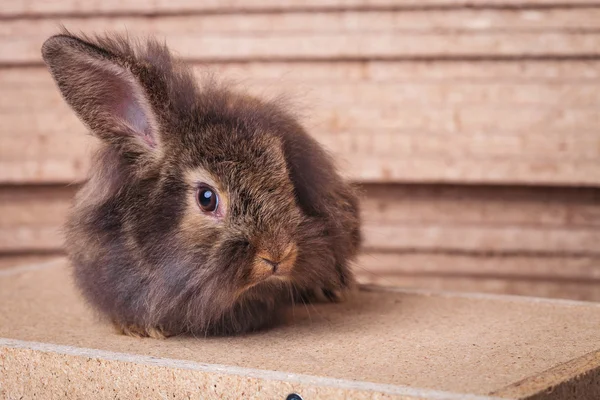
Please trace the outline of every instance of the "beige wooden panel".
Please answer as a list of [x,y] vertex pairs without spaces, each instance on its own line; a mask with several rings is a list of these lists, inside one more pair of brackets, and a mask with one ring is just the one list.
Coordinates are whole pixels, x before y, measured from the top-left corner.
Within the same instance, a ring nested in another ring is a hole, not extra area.
[[0,276],[4,270],[18,268],[24,266],[34,266],[43,265],[49,262],[52,262],[56,260],[60,257],[64,257],[64,252],[53,251],[48,253],[40,253],[12,254],[0,253]]
[[[292,63],[215,66],[209,68],[238,83],[240,89],[271,98],[283,92],[290,95],[289,107],[299,112],[310,132],[337,156],[343,171],[352,179],[366,181],[427,181],[535,183],[597,185],[600,181],[600,166],[596,161],[600,155],[598,75],[598,62],[564,62],[479,64],[458,63],[385,63],[296,64]],[[6,182],[69,182],[82,180],[88,165],[89,151],[96,144],[62,100],[47,71],[42,68],[8,68],[0,71],[0,89],[4,94],[0,100],[0,180]],[[198,76],[206,70],[197,67]]]
[[533,188],[431,185],[364,185],[360,187],[361,204],[365,223],[375,226],[380,224],[413,225],[419,223],[432,224],[501,227],[511,226],[518,227],[559,228],[600,228],[600,189]]
[[[486,145],[502,142],[504,138],[485,138],[485,143],[480,144],[481,154],[454,146],[444,153],[443,142],[453,138],[440,135],[436,144],[430,136],[423,141],[432,149],[421,150],[425,146],[419,143],[415,146],[394,147],[385,153],[346,144],[343,139],[337,140],[328,136],[316,136],[337,156],[342,174],[353,180],[363,182],[450,182],[530,184],[597,185],[600,180],[600,168],[594,155],[597,151],[598,139],[591,134],[582,139],[581,148],[586,142],[589,146],[580,152],[581,158],[577,158],[577,153],[572,151],[570,156],[563,156],[566,152],[558,142],[555,147],[560,149],[554,153],[545,153],[541,158],[523,151],[497,155],[502,148],[487,151]],[[66,130],[63,134],[43,132],[38,133],[26,132],[20,136],[16,130],[2,137],[1,142],[0,176],[3,182],[18,183],[26,182],[37,183],[79,182],[83,179],[89,166],[89,159],[96,140],[80,131]],[[375,140],[384,140],[401,145],[401,141],[391,133]],[[552,147],[552,143],[544,143],[542,149]],[[508,137],[507,141],[518,141]]]
[[40,46],[46,38],[58,31],[57,27],[61,23],[71,30],[95,33],[110,31],[129,32],[136,36],[151,35],[165,37],[170,46],[184,58],[198,60],[287,59],[347,59],[366,58],[496,56],[563,56],[596,55],[600,52],[599,9],[575,9],[559,10],[546,9],[536,11],[505,9],[493,10],[416,11],[305,13],[191,15],[150,17],[143,16],[76,18],[47,18],[33,21],[29,19],[6,19],[0,26],[0,63],[40,63]]
[[[271,10],[340,9],[372,9],[396,7],[428,7],[451,6],[451,7],[508,5],[512,6],[527,5],[531,6],[564,5],[565,0],[251,0],[205,0],[201,1],[191,0],[130,0],[120,1],[116,0],[92,1],[66,0],[5,0],[0,10],[0,14],[5,16],[51,14],[58,13],[63,14],[73,14],[132,13],[179,12],[185,11],[208,12],[219,11],[223,12],[240,11]],[[577,4],[600,5],[597,0],[578,0]]]
[[[318,32],[342,32],[346,33],[393,32],[414,33],[444,30],[475,33],[489,31],[528,31],[532,30],[543,32],[576,29],[583,31],[597,29],[599,25],[600,8],[595,7],[588,8],[555,8],[527,10],[511,9],[483,9],[425,10],[346,11],[328,12],[309,11],[282,13],[245,13],[193,15],[171,15],[167,14],[150,17],[142,15],[79,17],[66,17],[59,18],[68,28],[68,24],[90,32],[101,33],[108,29],[119,29],[125,26],[136,26],[142,28],[147,32],[170,32],[176,37],[188,33],[203,33],[242,34],[271,33],[292,34]],[[14,18],[9,25],[5,25],[0,34],[17,33],[32,34],[23,29],[31,24],[30,18]],[[49,16],[39,20],[38,26],[44,29],[56,29],[56,18]]]
[[600,257],[575,257],[557,255],[551,257],[540,255],[478,255],[470,253],[456,254],[447,254],[431,252],[411,253],[379,253],[370,251],[360,255],[354,269],[360,283],[411,288],[454,291],[482,292],[542,297],[565,298],[593,301],[600,301]]
[[75,192],[75,187],[34,186],[30,187],[9,186],[0,188],[0,252],[55,251],[61,248],[63,242],[62,227],[70,205],[71,199]]
[[572,282],[586,281],[597,284],[600,291],[600,257],[594,256],[577,256],[555,255],[551,256],[533,255],[503,255],[464,253],[419,252],[399,252],[379,253],[375,251],[366,251],[359,256],[355,268],[356,273],[362,275],[370,275],[372,279],[384,285],[386,278],[395,276],[442,277],[446,276],[478,278],[491,278],[522,280],[538,280]]
[[[441,62],[382,62],[374,60],[366,60],[358,62],[304,62],[300,63],[271,61],[267,63],[262,62],[216,63],[195,65],[195,71],[199,75],[208,70],[242,83],[255,81],[276,83],[281,82],[291,82],[304,84],[316,81],[323,83],[351,83],[356,84],[365,82],[398,83],[426,82],[431,83],[457,82],[520,83],[534,84],[539,83],[560,83],[577,82],[597,83],[600,76],[600,62],[596,60],[572,60],[560,62],[516,60],[508,62],[490,60]],[[14,70],[18,74],[21,70]]]
[[447,276],[417,276],[409,274],[384,275],[379,277],[359,272],[358,279],[361,283],[417,289],[425,289],[464,292],[481,292],[527,296],[571,299],[600,302],[600,284],[596,281],[579,281],[547,280],[511,279],[505,278],[491,277]]
[[[326,66],[328,73],[319,68],[319,64],[289,63],[274,65],[267,63],[250,66],[195,66],[195,71],[200,83],[208,73],[215,74],[241,90],[247,89],[270,97],[284,93],[288,95],[290,104],[297,103],[302,108],[319,108],[350,106],[371,111],[379,104],[388,105],[384,110],[395,111],[390,105],[395,105],[399,108],[428,106],[433,107],[445,107],[449,105],[487,105],[504,108],[513,105],[538,107],[542,105],[578,107],[584,109],[600,106],[600,97],[596,85],[600,85],[599,76],[585,76],[587,66],[600,68],[600,61],[584,63],[573,62],[570,66],[574,68],[553,80],[513,75],[499,73],[496,79],[448,77],[436,79],[428,76],[431,63],[415,63],[422,68],[411,71],[399,71],[393,76],[379,78],[369,70],[385,66],[392,74],[397,63],[331,63]],[[44,67],[0,69],[0,84],[6,96],[0,99],[0,112],[30,111],[32,106],[47,109],[61,102],[49,73]],[[542,73],[548,67],[554,67],[550,61],[536,68],[535,72]],[[463,63],[467,70],[483,72],[490,64],[472,68]],[[452,64],[445,66],[449,76],[458,69]],[[409,72],[413,76],[402,76]],[[358,68],[364,65],[362,73]],[[20,100],[26,98],[27,102]]]
[[462,182],[472,184],[520,184],[576,186],[580,185],[597,186],[600,177],[597,160],[584,160],[576,162],[564,162],[560,160],[530,160],[515,158],[494,159],[484,156],[480,158],[452,157],[435,156],[415,158],[406,160],[398,157],[382,157],[375,155],[364,156],[364,154],[344,155],[354,161],[341,164],[345,175],[358,181],[374,183],[381,182],[387,183],[400,182],[427,182],[431,183]]
[[[582,190],[569,190],[531,189],[520,192],[504,188],[489,188],[485,189],[465,187],[441,190],[434,187],[390,186],[366,185],[363,191],[363,204],[365,248],[392,251],[438,251],[510,254],[552,254],[599,255],[600,229],[600,195],[596,189]],[[4,187],[0,192],[0,251],[50,250],[60,248],[62,241],[60,229],[67,213],[70,199],[76,187]]]
[[446,251],[467,251],[476,252],[484,250],[495,252],[527,252],[538,253],[549,252],[576,254],[585,253],[600,254],[598,246],[600,242],[600,230],[593,228],[548,229],[516,226],[507,227],[471,226],[432,224],[398,225],[394,224],[379,224],[375,226],[364,226],[365,239],[364,246],[368,248],[387,250],[394,250],[400,248],[405,248],[423,251],[423,250],[440,249]]

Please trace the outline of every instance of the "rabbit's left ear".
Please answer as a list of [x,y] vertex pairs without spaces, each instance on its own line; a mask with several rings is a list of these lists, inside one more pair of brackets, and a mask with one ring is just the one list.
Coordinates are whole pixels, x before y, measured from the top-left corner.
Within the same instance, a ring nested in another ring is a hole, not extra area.
[[138,155],[153,152],[159,143],[159,125],[146,91],[134,72],[137,66],[96,45],[70,35],[58,35],[50,38],[43,44],[42,55],[65,100],[80,118],[90,129],[92,133],[104,141],[117,147],[119,151]]

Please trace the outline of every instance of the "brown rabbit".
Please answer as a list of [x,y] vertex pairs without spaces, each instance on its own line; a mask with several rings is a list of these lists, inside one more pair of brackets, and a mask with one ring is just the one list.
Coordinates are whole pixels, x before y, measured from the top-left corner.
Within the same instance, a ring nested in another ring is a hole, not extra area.
[[42,47],[42,55],[66,102],[102,144],[94,160],[89,177],[77,196],[67,226],[66,243],[76,282],[86,299],[126,335],[160,337],[185,333],[206,335],[243,333],[272,325],[294,297],[309,295],[317,290],[333,301],[354,282],[348,263],[355,257],[360,241],[360,225],[357,198],[352,188],[339,177],[329,156],[303,129],[296,120],[276,105],[237,94],[212,82],[198,86],[190,70],[173,58],[166,47],[151,40],[141,46],[117,35],[91,39],[66,32],[49,38]]

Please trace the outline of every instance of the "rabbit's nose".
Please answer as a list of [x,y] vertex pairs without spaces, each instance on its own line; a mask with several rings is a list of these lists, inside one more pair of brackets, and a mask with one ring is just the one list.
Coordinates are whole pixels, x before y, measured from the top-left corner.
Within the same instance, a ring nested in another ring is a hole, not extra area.
[[275,261],[269,258],[263,257],[261,256],[260,258],[266,263],[271,266],[273,274],[274,273],[276,273],[279,265],[280,263],[279,261]]
[[276,275],[281,277],[289,275],[295,263],[297,255],[297,246],[294,244],[290,244],[282,251],[275,251],[279,249],[262,250],[258,252],[256,260],[259,261],[255,268],[255,272],[259,275],[264,277],[267,276]]

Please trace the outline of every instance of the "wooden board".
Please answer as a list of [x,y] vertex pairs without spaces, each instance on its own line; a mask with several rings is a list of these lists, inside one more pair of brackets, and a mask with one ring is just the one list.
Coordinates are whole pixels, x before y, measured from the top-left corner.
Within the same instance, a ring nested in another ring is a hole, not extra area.
[[542,255],[521,255],[431,252],[406,252],[401,251],[384,253],[371,250],[367,250],[358,257],[355,268],[356,273],[362,275],[370,275],[370,280],[378,280],[380,284],[385,284],[385,280],[404,277],[447,277],[479,279],[489,278],[511,280],[586,283],[592,285],[600,285],[600,257],[594,256]]
[[0,275],[4,274],[8,274],[16,268],[43,265],[49,262],[52,262],[56,260],[60,257],[64,257],[64,252],[55,252],[43,254],[44,253],[18,254],[10,254],[0,253]]
[[[462,182],[591,185],[600,184],[600,135],[597,130],[600,125],[599,61],[549,62],[526,63],[388,63],[382,62],[356,63],[261,63],[196,66],[199,79],[209,70],[237,84],[238,88],[266,98],[274,98],[283,93],[288,97],[288,108],[297,111],[308,130],[337,157],[340,167],[349,178],[359,181]],[[32,67],[0,69],[0,91],[5,94],[0,101],[0,182],[76,182],[84,177],[95,141],[85,134],[85,129],[65,104],[46,70]]]
[[[600,249],[597,245],[600,241],[600,192],[596,189],[583,190],[484,188],[456,187],[435,187],[368,185],[363,187],[362,202],[364,223],[365,249],[390,252],[403,251],[496,254],[545,254],[583,256],[599,256]],[[41,250],[47,251],[59,249],[63,243],[60,230],[76,187],[53,186],[9,187],[0,189],[0,251],[23,252]]]
[[58,32],[59,23],[74,31],[97,32],[114,31],[127,32],[137,36],[151,35],[166,39],[170,46],[184,58],[193,60],[304,59],[369,59],[485,57],[586,57],[600,55],[600,9],[569,8],[565,10],[543,9],[534,11],[513,9],[428,11],[421,10],[374,12],[309,12],[254,14],[164,15],[156,17],[139,16],[47,18],[36,20],[34,30],[30,19],[5,19],[0,26],[0,64],[41,63],[40,48],[44,40]]
[[63,243],[62,226],[64,222],[73,196],[77,187],[59,186],[61,187],[43,186],[26,187],[18,186],[0,187],[0,252],[14,252],[25,253],[29,251],[55,251],[61,248]]
[[[600,284],[596,281],[564,281],[559,279],[553,280],[542,279],[536,280],[515,278],[511,279],[500,277],[478,277],[454,275],[438,275],[432,274],[428,276],[407,274],[394,274],[375,276],[361,272],[358,277],[360,283],[387,286],[391,286],[412,289],[426,289],[459,292],[467,292],[509,294],[525,296],[572,299],[596,302],[600,301]],[[598,259],[595,266],[599,265]]]
[[[564,0],[255,0],[251,1],[235,0],[208,1],[178,0],[127,0],[123,1],[107,0],[100,2],[84,2],[76,0],[5,0],[0,11],[0,16],[33,16],[53,14],[95,14],[129,13],[150,14],[158,13],[197,12],[284,11],[294,10],[367,9],[409,8],[447,8],[504,6],[509,7],[538,7],[566,4]],[[597,0],[578,0],[577,5],[600,5]]]
[[67,399],[115,397],[120,398],[154,398],[158,392],[169,398],[187,398],[201,392],[209,398],[227,399],[256,398],[282,399],[292,392],[311,399],[444,399],[499,400],[497,398],[549,400],[576,398],[580,400],[598,399],[600,372],[600,304],[477,294],[463,294],[366,287],[344,302],[337,304],[295,305],[284,322],[271,329],[254,334],[225,337],[179,336],[160,341],[150,339],[142,340],[115,334],[113,327],[86,306],[71,279],[71,270],[65,260],[37,269],[22,269],[0,279],[0,352],[3,362],[2,398],[41,397],[46,393],[60,393]]

